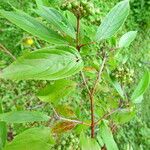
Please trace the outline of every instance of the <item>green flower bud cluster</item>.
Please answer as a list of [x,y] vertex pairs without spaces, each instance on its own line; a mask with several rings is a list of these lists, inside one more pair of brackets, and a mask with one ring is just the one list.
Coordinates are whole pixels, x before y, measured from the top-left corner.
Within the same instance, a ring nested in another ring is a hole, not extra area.
[[71,134],[68,135],[61,138],[61,141],[58,145],[58,142],[56,146],[55,144],[55,147],[52,149],[55,150],[80,150],[79,143],[79,138],[75,135],[71,133]]
[[69,1],[70,0],[66,1],[62,4],[60,8],[63,10],[67,10],[71,11],[74,15],[80,17],[80,18],[90,16],[92,16],[100,12],[99,9],[97,9],[95,8],[93,3],[86,0],[75,0]]
[[121,67],[113,71],[112,76],[116,78],[120,83],[125,84],[129,84],[133,83],[134,79],[134,70],[132,69],[130,69],[126,67]]
[[95,8],[95,14],[91,16],[86,16],[86,19],[89,21],[91,21],[89,22],[96,25],[100,25],[101,20],[100,15],[101,17],[100,9],[99,8]]

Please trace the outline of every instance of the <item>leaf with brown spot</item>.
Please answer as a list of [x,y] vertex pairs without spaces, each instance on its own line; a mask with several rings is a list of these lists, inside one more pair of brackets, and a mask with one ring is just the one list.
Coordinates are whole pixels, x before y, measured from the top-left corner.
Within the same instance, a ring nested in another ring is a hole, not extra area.
[[66,132],[72,129],[76,126],[76,123],[72,122],[64,121],[63,121],[56,123],[52,128],[52,132],[56,134],[60,134],[61,133]]

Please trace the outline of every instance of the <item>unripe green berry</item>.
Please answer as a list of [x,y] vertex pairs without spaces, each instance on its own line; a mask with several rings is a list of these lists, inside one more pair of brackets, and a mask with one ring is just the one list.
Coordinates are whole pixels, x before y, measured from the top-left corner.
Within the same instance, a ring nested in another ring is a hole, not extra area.
[[97,20],[95,21],[100,22],[100,19],[98,18],[95,19]]
[[86,0],[82,0],[81,3],[81,5],[86,6],[87,5],[87,1]]
[[91,2],[89,3],[88,4],[89,7],[94,8],[93,2],[92,4]]
[[58,150],[61,150],[61,146],[58,146]]
[[73,138],[72,141],[72,143],[75,143],[76,142]]
[[83,10],[83,15],[85,16],[87,14],[86,10]]
[[72,7],[71,3],[68,3],[67,8],[68,10],[72,9]]
[[83,6],[80,6],[80,10],[83,11],[84,10]]
[[67,8],[67,4],[65,3],[64,2],[61,6],[64,8]]
[[65,139],[64,142],[63,140],[61,144],[63,145],[67,144],[66,143]]
[[94,9],[90,9],[90,13],[91,15],[95,15],[95,10]]
[[71,3],[73,8],[77,8],[75,7],[79,6],[79,2],[75,1]]
[[74,138],[74,135],[72,134],[71,133],[70,138]]
[[96,14],[100,14],[100,9],[98,8],[96,8],[95,12]]

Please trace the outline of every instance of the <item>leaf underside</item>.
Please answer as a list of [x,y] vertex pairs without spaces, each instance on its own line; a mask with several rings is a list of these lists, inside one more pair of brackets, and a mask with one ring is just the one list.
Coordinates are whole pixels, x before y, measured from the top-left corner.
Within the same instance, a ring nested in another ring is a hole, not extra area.
[[96,35],[96,40],[99,41],[110,38],[111,37],[116,33],[123,24],[125,21],[129,13],[130,6],[129,5],[129,1],[127,0],[125,0],[121,2],[116,5],[108,14],[104,19],[98,29]]

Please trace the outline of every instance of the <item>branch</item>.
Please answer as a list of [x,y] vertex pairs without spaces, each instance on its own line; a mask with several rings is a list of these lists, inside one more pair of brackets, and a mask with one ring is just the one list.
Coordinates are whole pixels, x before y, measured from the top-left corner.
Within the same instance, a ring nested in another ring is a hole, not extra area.
[[16,60],[16,57],[7,49],[1,44],[0,45],[0,50],[4,52],[10,56],[13,60]]
[[76,39],[76,48],[79,52],[80,51],[79,40],[80,26],[80,16],[77,16],[77,26]]
[[94,95],[97,85],[101,78],[102,73],[107,59],[107,56],[105,52],[102,64],[100,66],[99,70],[98,75],[93,88],[91,92],[92,95]]
[[102,116],[99,120],[95,122],[95,126],[96,125],[101,121],[104,119],[108,118],[108,117],[118,111],[120,108],[119,109],[113,110],[106,114]]
[[91,92],[88,86],[87,82],[85,78],[85,76],[82,70],[81,72],[81,76],[83,80],[84,84],[86,87],[89,95],[91,95]]
[[79,45],[80,48],[82,48],[82,47],[94,44],[96,44],[96,42],[90,42],[88,43]]
[[55,117],[57,120],[61,120],[71,122],[78,124],[82,124],[85,125],[90,126],[90,124],[88,124],[82,121],[69,119],[67,118],[61,117],[57,112],[53,106],[52,105],[53,112],[54,110]]

